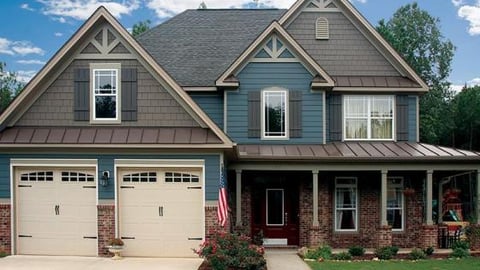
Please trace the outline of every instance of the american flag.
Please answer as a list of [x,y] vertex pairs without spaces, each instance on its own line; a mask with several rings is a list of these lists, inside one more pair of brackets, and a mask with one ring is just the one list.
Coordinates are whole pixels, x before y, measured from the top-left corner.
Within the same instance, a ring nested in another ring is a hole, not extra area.
[[227,221],[228,213],[227,194],[226,187],[226,183],[222,167],[220,174],[219,196],[218,202],[217,215],[219,224],[224,228]]

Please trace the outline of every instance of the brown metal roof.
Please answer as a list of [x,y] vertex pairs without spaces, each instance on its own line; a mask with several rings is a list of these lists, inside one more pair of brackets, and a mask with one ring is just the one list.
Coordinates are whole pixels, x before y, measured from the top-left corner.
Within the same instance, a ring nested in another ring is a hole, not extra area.
[[5,129],[0,135],[0,145],[23,144],[128,144],[222,144],[222,142],[211,130],[197,127],[167,127],[149,128],[127,127],[70,127],[66,128],[60,127],[14,127]]
[[331,76],[335,81],[335,87],[369,87],[392,88],[396,87],[407,88],[417,88],[421,87],[421,86],[408,78],[404,77],[388,76]]
[[338,161],[363,161],[374,160],[379,161],[422,160],[426,161],[447,160],[473,160],[480,161],[480,152],[469,151],[421,143],[403,142],[336,142],[332,143],[319,145],[238,145],[237,149],[237,153],[240,160],[291,160],[300,161],[305,160]]

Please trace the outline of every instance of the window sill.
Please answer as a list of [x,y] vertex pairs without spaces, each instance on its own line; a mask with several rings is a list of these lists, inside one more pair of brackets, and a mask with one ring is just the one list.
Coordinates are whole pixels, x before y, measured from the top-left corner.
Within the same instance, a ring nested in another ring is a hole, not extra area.
[[90,120],[90,124],[95,125],[103,125],[101,124],[110,125],[118,125],[122,123],[121,120]]

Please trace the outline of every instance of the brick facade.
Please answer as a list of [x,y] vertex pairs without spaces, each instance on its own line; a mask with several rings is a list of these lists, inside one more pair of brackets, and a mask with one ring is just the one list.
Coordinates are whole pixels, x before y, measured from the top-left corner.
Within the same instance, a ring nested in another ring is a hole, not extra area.
[[420,237],[420,242],[417,247],[423,248],[432,247],[436,248],[438,243],[438,226],[436,225],[423,225],[422,227],[418,229],[422,234],[421,239]]
[[231,219],[231,215],[228,216],[227,222],[224,229],[221,227],[218,222],[217,211],[217,206],[206,206],[205,209],[205,233],[206,237],[209,237],[213,231],[226,230],[230,229]]
[[106,247],[111,239],[115,238],[115,209],[114,205],[97,205],[98,223],[98,255],[104,257],[111,256]]
[[12,245],[11,236],[11,208],[10,204],[0,204],[0,250],[9,254],[11,253],[11,243]]

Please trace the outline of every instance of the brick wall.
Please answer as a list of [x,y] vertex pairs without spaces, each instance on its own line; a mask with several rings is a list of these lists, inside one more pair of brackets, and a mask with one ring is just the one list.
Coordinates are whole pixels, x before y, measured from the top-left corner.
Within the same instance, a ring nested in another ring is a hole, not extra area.
[[111,239],[115,238],[115,209],[114,205],[97,205],[98,213],[98,256],[109,256],[111,255],[106,247]]
[[223,228],[218,224],[217,211],[217,206],[206,206],[205,209],[205,231],[206,237],[209,237],[210,234],[211,236],[211,232],[221,230],[229,230],[231,222],[231,215],[229,215],[229,218],[224,228]]
[[436,225],[424,225],[417,229],[422,233],[420,240],[421,241],[418,245],[418,247],[423,248],[432,247],[436,248],[438,243],[438,226]]
[[8,253],[9,255],[11,252],[11,243],[12,245],[11,238],[11,209],[10,204],[0,204],[0,251],[3,251]]

